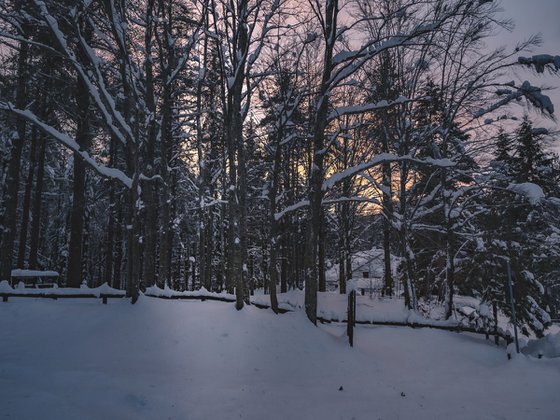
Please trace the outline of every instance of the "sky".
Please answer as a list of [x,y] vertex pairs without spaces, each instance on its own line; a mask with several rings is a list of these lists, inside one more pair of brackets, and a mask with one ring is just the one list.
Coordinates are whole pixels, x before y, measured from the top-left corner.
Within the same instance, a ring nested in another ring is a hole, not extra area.
[[559,49],[560,45],[560,0],[501,0],[501,4],[504,11],[505,15],[510,16],[516,22],[516,27],[513,34],[519,36],[526,38],[535,33],[542,33],[544,37],[543,51],[549,48],[557,49],[556,53],[560,53]]
[[[500,0],[503,16],[513,19],[515,27],[512,33],[502,32],[492,41],[496,45],[507,45],[514,46],[516,42],[526,40],[532,35],[541,34],[543,38],[543,44],[534,50],[533,54],[524,54],[528,55],[544,53],[555,55],[560,55],[560,0]],[[560,130],[560,76],[537,77],[533,74],[521,74],[535,85],[540,85],[557,88],[546,93],[553,100],[558,121],[556,122],[541,120],[537,121],[542,125],[548,128]],[[560,140],[553,148],[560,152]]]

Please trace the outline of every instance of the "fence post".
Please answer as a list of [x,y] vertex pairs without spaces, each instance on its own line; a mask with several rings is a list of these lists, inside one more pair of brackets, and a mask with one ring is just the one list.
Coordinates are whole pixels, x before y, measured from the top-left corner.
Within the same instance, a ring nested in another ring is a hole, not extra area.
[[493,307],[494,327],[494,338],[496,346],[499,346],[499,341],[500,339],[498,333],[498,317],[497,304],[495,300],[493,302]]
[[356,293],[353,289],[348,295],[347,323],[347,334],[349,339],[349,343],[351,347],[353,347],[354,329],[355,323],[356,301]]
[[2,301],[4,302],[8,302],[8,295],[2,295]]

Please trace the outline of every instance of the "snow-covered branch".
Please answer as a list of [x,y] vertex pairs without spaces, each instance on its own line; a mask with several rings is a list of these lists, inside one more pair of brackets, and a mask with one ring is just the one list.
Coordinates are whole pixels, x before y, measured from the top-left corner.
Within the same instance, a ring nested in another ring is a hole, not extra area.
[[76,141],[68,135],[55,129],[51,126],[43,122],[32,112],[28,110],[21,110],[16,108],[13,104],[6,102],[0,102],[0,110],[8,111],[17,116],[23,118],[34,125],[46,134],[69,149],[76,153],[94,170],[102,176],[120,181],[126,188],[131,188],[132,184],[132,180],[121,171],[115,168],[110,168],[99,163],[95,159],[91,157],[87,151],[82,150]]

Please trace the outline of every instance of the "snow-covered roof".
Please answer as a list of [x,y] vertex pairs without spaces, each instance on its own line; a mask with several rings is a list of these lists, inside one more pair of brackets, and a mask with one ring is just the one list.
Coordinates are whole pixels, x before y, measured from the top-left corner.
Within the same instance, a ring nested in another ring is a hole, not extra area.
[[383,273],[383,251],[379,249],[371,249],[373,250],[355,252],[352,257],[352,268],[353,272],[370,272],[371,277],[381,276]]

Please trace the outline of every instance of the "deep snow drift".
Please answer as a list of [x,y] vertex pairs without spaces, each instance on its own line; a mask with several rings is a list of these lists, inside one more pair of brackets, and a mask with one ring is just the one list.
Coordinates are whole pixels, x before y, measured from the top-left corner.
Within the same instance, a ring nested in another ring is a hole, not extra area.
[[559,406],[560,359],[540,360],[519,356],[508,362],[503,348],[498,348],[478,337],[425,329],[378,327],[361,327],[356,330],[356,348],[349,348],[344,338],[344,327],[333,325],[314,328],[301,312],[274,315],[271,311],[248,307],[237,313],[232,304],[218,302],[168,301],[144,297],[134,306],[123,300],[103,305],[97,300],[66,300],[50,301],[14,298],[0,306],[0,413],[4,418],[23,419],[406,419],[458,418],[557,419]]

